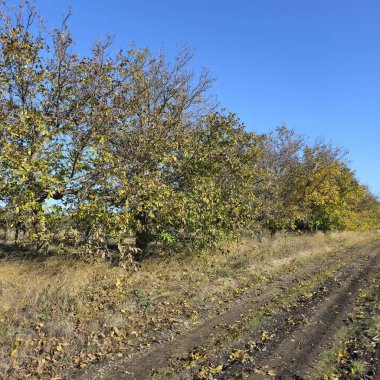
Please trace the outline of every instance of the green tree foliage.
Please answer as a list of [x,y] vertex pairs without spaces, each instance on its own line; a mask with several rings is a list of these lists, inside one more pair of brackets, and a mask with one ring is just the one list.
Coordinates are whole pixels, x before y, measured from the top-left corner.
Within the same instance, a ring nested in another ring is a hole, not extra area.
[[162,52],[155,56],[147,49],[138,49],[133,45],[129,50],[112,53],[110,38],[95,44],[88,56],[82,57],[75,53],[72,36],[65,18],[61,27],[50,32],[39,20],[37,12],[26,1],[15,11],[2,2],[0,17],[0,214],[2,226],[24,231],[20,244],[34,245],[37,251],[47,251],[52,241],[74,246],[86,256],[107,257],[126,266],[136,250],[147,251],[152,243],[173,248],[206,248],[221,240],[260,227],[274,231],[285,229],[326,230],[348,228],[376,228],[379,224],[379,203],[356,179],[338,149],[323,143],[307,144],[303,138],[283,126],[268,136],[259,136],[247,131],[234,114],[218,111],[209,94],[213,81],[205,70],[196,76],[189,66],[193,55],[185,49],[170,63]]
[[312,231],[321,230],[325,231],[344,229],[374,228],[379,225],[376,213],[378,202],[357,180],[354,174],[349,168],[345,159],[345,155],[340,149],[320,141],[310,144],[301,136],[296,135],[294,131],[282,126],[267,137],[261,165],[263,176],[263,180],[257,191],[258,199],[259,219],[264,226],[274,232],[280,230],[305,230]]
[[294,131],[288,129],[284,126],[278,128],[265,138],[265,148],[260,163],[262,175],[262,181],[257,188],[257,192],[259,200],[257,204],[259,215],[259,219],[262,225],[273,232],[284,229],[294,229],[300,210],[300,204],[299,199],[300,195],[300,172],[301,164],[300,160],[303,148],[305,143],[301,137],[296,135]]

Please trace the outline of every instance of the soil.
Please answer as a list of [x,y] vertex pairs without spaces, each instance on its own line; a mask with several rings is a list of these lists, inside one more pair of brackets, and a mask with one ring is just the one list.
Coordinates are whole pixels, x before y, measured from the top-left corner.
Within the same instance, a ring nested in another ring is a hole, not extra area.
[[[332,285],[336,289],[331,289],[330,294],[323,300],[304,312],[306,323],[300,324],[294,331],[290,331],[278,320],[280,328],[276,328],[279,338],[274,341],[262,355],[257,355],[255,359],[260,363],[260,367],[267,367],[273,370],[277,377],[282,378],[309,379],[315,368],[320,355],[329,345],[334,334],[348,318],[348,314],[352,311],[359,289],[364,289],[371,279],[380,269],[380,253],[378,249],[376,254],[370,255],[367,264],[354,262],[345,270],[356,269],[352,266],[358,266],[354,274],[343,279],[338,284]],[[254,373],[247,378],[252,379],[258,378]],[[291,317],[296,318],[296,314]]]
[[[309,379],[321,354],[328,346],[334,333],[345,323],[352,309],[359,290],[367,285],[375,275],[379,275],[380,267],[380,241],[348,249],[325,259],[311,262],[296,271],[273,280],[258,292],[253,290],[245,294],[239,299],[232,301],[225,312],[206,321],[201,325],[181,333],[175,339],[153,345],[148,350],[138,351],[125,358],[118,358],[110,362],[94,365],[82,372],[66,377],[80,379],[147,379],[152,377],[159,378],[188,379],[195,378],[196,372],[183,369],[179,363],[198,347],[205,347],[206,351],[214,337],[225,332],[227,326],[232,325],[252,310],[270,304],[274,298],[295,288],[301,281],[312,278],[322,272],[329,270],[334,271],[334,280],[330,277],[313,289],[310,298],[299,298],[297,306],[267,317],[258,330],[245,333],[219,352],[214,348],[213,358],[223,365],[223,371],[210,378],[223,379],[239,378],[259,379],[275,377],[281,379]],[[227,358],[232,349],[247,349],[252,341],[261,343],[247,350],[250,359],[233,362]],[[264,330],[272,337],[262,344],[259,338]]]

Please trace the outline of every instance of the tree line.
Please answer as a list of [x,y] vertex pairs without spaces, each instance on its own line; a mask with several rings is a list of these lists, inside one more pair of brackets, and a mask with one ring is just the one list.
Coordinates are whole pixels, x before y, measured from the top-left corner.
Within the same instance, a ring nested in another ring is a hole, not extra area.
[[48,30],[33,7],[24,1],[17,9],[10,9],[3,1],[0,14],[0,219],[3,229],[11,228],[16,231],[18,243],[34,247],[36,251],[47,251],[52,243],[75,248],[86,256],[106,257],[126,265],[133,252],[147,252],[152,244],[173,249],[204,249],[222,240],[263,229],[304,231],[378,228],[380,224],[380,203],[356,178],[341,150],[322,141],[311,142],[283,126],[266,135],[249,132],[234,114],[219,109],[210,93],[214,81],[206,70],[196,74],[191,68],[192,53],[185,49],[179,52],[173,61],[161,53],[156,54],[133,45],[127,50],[114,53],[110,37],[96,43],[87,56],[77,55],[66,17],[59,29]]

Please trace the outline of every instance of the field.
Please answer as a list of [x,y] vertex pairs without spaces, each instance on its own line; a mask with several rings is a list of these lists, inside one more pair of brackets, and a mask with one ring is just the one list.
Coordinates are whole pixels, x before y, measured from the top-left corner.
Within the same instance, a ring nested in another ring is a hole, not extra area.
[[380,280],[380,236],[378,232],[354,233],[354,232],[301,235],[280,235],[226,245],[221,249],[202,256],[157,256],[142,261],[135,272],[131,272],[99,262],[94,264],[59,255],[33,259],[3,243],[0,253],[0,379],[142,379],[146,378],[201,379],[290,378],[307,379],[374,378],[379,372],[378,354],[380,326],[379,292]]

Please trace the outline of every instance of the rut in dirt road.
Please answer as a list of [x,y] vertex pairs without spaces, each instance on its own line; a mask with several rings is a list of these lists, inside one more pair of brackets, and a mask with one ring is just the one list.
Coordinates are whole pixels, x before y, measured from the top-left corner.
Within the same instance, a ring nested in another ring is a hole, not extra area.
[[[380,250],[372,257],[367,264],[338,289],[338,291],[330,296],[313,310],[313,314],[307,323],[285,338],[281,340],[277,346],[270,349],[263,355],[257,355],[256,360],[262,366],[270,368],[278,377],[285,378],[309,378],[316,366],[319,356],[329,344],[334,334],[343,324],[352,310],[355,300],[358,295],[358,290],[365,287],[373,276],[379,275],[380,267]],[[253,374],[248,379],[254,379],[258,377]]]
[[[227,366],[225,371],[214,378],[230,378],[238,374],[244,374],[244,378],[259,378],[253,372],[254,366],[260,367],[274,368],[279,375],[307,377],[311,365],[327,342],[329,337],[340,325],[355,298],[357,290],[379,269],[379,263],[380,241],[349,249],[312,265],[303,267],[297,272],[286,276],[263,291],[261,295],[257,296],[253,294],[247,295],[243,300],[232,302],[229,311],[205,322],[202,326],[196,329],[186,332],[173,341],[157,345],[149,351],[137,353],[129,359],[125,359],[90,368],[76,378],[81,379],[148,379],[160,369],[169,368],[168,372],[159,371],[156,378],[190,379],[194,377],[188,373],[182,375],[180,370],[174,368],[171,375],[160,375],[160,373],[170,373],[170,368],[179,358],[183,357],[193,349],[206,343],[214,336],[221,332],[225,326],[241,319],[241,315],[247,313],[250,308],[270,303],[276,294],[296,286],[300,279],[311,277],[321,271],[339,266],[340,260],[344,261],[342,272],[346,271],[346,279],[340,288],[334,290],[330,297],[322,301],[312,309],[309,323],[291,332],[282,327],[283,321],[274,319],[268,323],[274,323],[278,331],[279,340],[271,343],[266,352],[257,353],[249,367]],[[361,266],[362,268],[353,273],[353,268]]]

